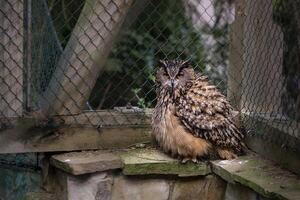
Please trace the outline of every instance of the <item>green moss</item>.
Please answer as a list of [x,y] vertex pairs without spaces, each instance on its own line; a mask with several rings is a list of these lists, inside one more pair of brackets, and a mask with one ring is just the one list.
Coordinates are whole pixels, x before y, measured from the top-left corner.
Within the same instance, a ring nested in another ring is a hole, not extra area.
[[287,171],[283,170],[269,161],[265,160],[260,157],[256,155],[251,155],[238,158],[238,160],[230,161],[221,161],[212,162],[212,171],[228,182],[235,182],[239,183],[244,186],[248,187],[252,189],[263,196],[268,198],[285,199],[297,199],[297,197],[300,197],[300,184],[297,176]]
[[58,160],[51,158],[50,162],[51,162],[52,165],[60,169],[65,172],[72,174],[74,173],[73,169],[72,168],[68,163],[60,162]]
[[183,176],[204,175],[210,173],[210,168],[205,162],[197,164],[190,162],[184,164],[180,163],[177,159],[173,159],[159,150],[148,148],[146,149],[138,149],[132,150],[125,152],[120,152],[120,155],[124,163],[123,173],[126,175],[136,175],[159,174],[166,174]]
[[210,173],[210,169],[205,163],[201,164],[197,164],[191,163],[182,164],[178,162],[168,162],[164,163],[155,163],[135,164],[129,164],[124,166],[123,173],[126,175],[137,175],[158,174],[175,174],[181,176],[191,176],[202,175],[206,175]]

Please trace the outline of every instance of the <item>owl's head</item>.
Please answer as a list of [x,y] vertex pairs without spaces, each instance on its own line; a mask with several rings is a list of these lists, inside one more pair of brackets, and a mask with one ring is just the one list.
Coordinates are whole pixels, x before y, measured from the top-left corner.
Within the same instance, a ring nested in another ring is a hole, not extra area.
[[159,89],[164,89],[172,94],[172,96],[173,96],[180,91],[185,89],[187,85],[191,83],[191,81],[195,79],[195,74],[193,69],[188,61],[176,60],[160,60],[160,65],[157,71],[156,76],[156,82]]

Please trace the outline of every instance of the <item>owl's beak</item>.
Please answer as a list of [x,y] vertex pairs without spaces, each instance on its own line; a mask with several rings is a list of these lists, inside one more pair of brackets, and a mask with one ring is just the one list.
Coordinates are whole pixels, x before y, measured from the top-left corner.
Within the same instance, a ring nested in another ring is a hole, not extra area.
[[169,90],[170,94],[173,94],[175,90],[177,84],[177,80],[173,79],[171,79],[166,82],[168,90]]
[[172,93],[174,89],[174,79],[171,79],[171,83]]

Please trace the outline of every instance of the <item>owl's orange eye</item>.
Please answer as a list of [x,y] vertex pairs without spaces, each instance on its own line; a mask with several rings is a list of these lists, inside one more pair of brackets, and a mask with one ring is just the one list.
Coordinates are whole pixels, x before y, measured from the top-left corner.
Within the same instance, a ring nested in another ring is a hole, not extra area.
[[178,75],[181,76],[185,75],[184,74],[183,71],[180,71]]

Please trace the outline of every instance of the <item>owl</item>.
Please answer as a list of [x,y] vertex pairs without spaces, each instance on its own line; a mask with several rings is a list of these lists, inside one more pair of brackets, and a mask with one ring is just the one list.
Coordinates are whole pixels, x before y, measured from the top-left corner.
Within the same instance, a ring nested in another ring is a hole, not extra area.
[[171,154],[172,156],[180,158],[182,162],[190,161],[197,162],[200,160],[209,158],[232,159],[243,153],[245,146],[243,142],[243,135],[234,123],[233,118],[233,109],[225,97],[218,91],[216,87],[209,83],[207,77],[195,73],[191,65],[187,61],[173,60],[160,61],[160,66],[157,71],[156,76],[156,83],[157,103],[154,110],[152,118],[152,134],[154,138],[163,151]]

